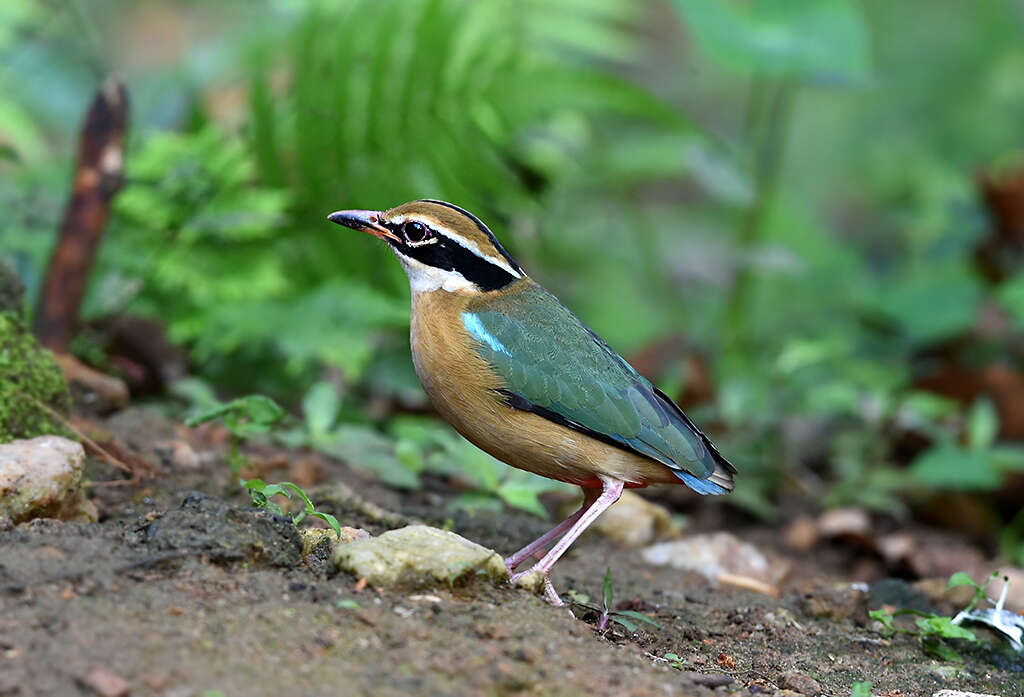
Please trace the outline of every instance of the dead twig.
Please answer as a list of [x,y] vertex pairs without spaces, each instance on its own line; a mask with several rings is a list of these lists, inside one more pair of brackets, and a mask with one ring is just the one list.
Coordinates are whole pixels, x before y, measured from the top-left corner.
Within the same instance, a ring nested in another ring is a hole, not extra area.
[[123,183],[123,145],[128,119],[128,98],[124,86],[114,78],[108,78],[97,93],[86,115],[81,131],[73,185],[61,226],[60,235],[47,269],[36,312],[34,330],[42,345],[66,354],[75,331],[86,285],[109,214],[111,202]]
[[136,470],[115,457],[86,435],[61,414],[36,398],[15,388],[15,392],[21,397],[31,402],[38,408],[44,411],[63,426],[75,434],[92,451],[120,469],[132,475],[132,480],[125,481],[139,481],[139,475]]

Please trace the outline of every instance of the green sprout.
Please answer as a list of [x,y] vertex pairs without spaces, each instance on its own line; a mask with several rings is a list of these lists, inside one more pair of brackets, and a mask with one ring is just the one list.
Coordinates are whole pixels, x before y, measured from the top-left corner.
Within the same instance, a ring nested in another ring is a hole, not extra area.
[[[963,657],[944,640],[951,639],[960,639],[970,642],[978,642],[977,636],[973,632],[955,623],[954,618],[907,608],[894,611],[884,608],[869,611],[869,616],[883,624],[885,635],[890,636],[900,633],[919,637],[925,652],[942,660],[954,662],[963,662]],[[957,572],[951,576],[946,588],[951,588],[967,585],[974,588],[974,594],[965,611],[969,613],[985,596],[985,586],[977,584],[967,573]],[[895,618],[904,615],[912,615],[918,618],[913,629],[895,625]]]
[[872,697],[872,693],[871,691],[873,683],[871,681],[855,682],[851,687],[850,697]]
[[685,662],[678,654],[674,653],[667,653],[662,657],[669,662],[672,667],[678,670],[683,670],[686,666]]
[[245,456],[240,452],[241,441],[254,435],[265,433],[285,416],[285,411],[272,399],[263,395],[249,395],[224,403],[218,403],[185,421],[186,425],[192,427],[221,418],[231,435],[230,450],[228,458],[233,481],[238,479],[238,474],[246,462]]
[[575,591],[569,591],[570,603],[599,613],[598,630],[604,631],[610,621],[617,623],[630,632],[636,632],[638,628],[636,622],[642,622],[663,630],[667,629],[663,624],[637,611],[625,610],[612,610],[613,602],[613,581],[610,568],[608,568],[603,581],[603,606],[599,607],[589,603],[589,596]]
[[280,495],[291,500],[293,492],[304,501],[304,509],[290,517],[296,526],[307,517],[319,518],[328,523],[340,540],[341,534],[340,524],[333,515],[316,510],[314,505],[302,488],[291,482],[282,482],[275,484],[268,484],[260,479],[241,480],[241,485],[249,491],[253,504],[259,508],[264,508],[278,515],[286,515],[279,505],[270,498]]

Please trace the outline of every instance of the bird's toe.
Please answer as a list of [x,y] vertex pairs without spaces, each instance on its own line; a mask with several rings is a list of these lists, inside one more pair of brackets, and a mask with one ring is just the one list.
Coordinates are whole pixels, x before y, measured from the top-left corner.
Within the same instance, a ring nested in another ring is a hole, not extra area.
[[551,604],[557,607],[565,606],[565,604],[555,590],[549,578],[546,574],[544,580],[544,592],[546,597]]

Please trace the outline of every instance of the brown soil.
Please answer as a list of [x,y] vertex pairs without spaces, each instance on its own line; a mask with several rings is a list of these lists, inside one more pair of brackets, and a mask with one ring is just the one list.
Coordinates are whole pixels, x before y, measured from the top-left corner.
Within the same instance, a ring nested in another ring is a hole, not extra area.
[[[965,664],[942,663],[927,656],[914,637],[883,638],[870,627],[867,594],[850,586],[840,552],[793,560],[795,571],[777,599],[729,587],[713,588],[701,577],[643,563],[639,550],[619,548],[597,535],[585,536],[556,567],[552,579],[559,590],[573,589],[598,599],[606,567],[612,569],[617,605],[643,612],[658,622],[631,632],[616,624],[599,633],[594,612],[553,608],[527,591],[475,581],[463,587],[407,592],[361,589],[350,575],[332,575],[314,554],[303,561],[299,536],[287,520],[250,508],[240,493],[227,495],[226,467],[214,462],[201,471],[169,472],[136,485],[93,487],[104,518],[96,526],[39,521],[0,531],[0,695],[94,695],[90,674],[101,668],[129,682],[132,696],[207,697],[242,695],[660,695],[775,694],[784,688],[812,692],[815,680],[824,695],[848,695],[853,682],[871,680],[875,695],[931,695],[944,687],[1007,696],[1024,694],[1022,659],[982,630],[983,645],[961,647]],[[541,533],[550,522],[519,513],[465,515],[448,512],[443,489],[403,493],[387,489],[336,462],[325,462],[313,499],[347,523],[376,533],[412,518],[439,525],[447,519],[457,532],[505,553]],[[126,442],[159,463],[151,445],[176,433],[172,424],[146,413],[131,409],[107,425]],[[778,532],[753,526],[737,534],[771,549]],[[90,463],[95,480],[109,479],[114,471],[99,461]],[[399,514],[390,518],[365,505],[367,501]],[[285,452],[280,463],[296,462],[303,455]],[[338,494],[337,481],[359,494]],[[662,658],[670,652],[683,659],[676,665]],[[267,474],[269,479],[287,479],[284,470]]]

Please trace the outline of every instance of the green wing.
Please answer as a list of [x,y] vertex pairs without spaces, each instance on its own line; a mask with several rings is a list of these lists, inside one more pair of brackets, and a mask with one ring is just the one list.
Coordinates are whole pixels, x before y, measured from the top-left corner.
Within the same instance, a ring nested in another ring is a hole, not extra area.
[[[671,468],[687,485],[702,493],[724,493],[731,488],[731,472],[736,471],[672,401],[654,387],[554,297],[538,285],[531,285],[491,300],[479,308],[470,308],[462,314],[463,324],[477,341],[477,351],[507,383],[507,401],[513,406],[530,411],[655,460]],[[707,481],[717,470],[720,475]]]

